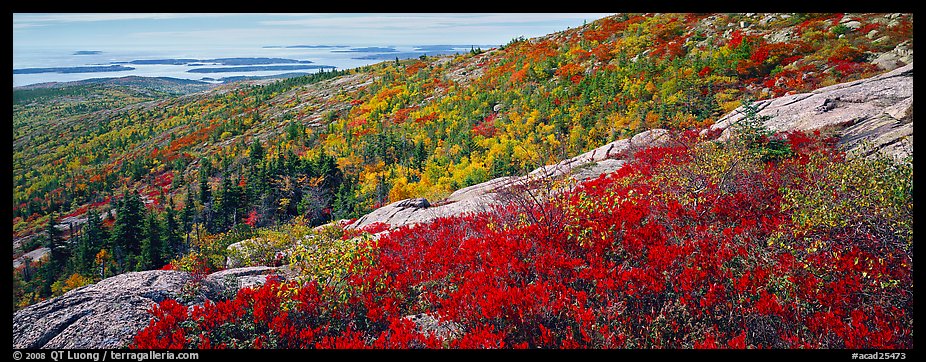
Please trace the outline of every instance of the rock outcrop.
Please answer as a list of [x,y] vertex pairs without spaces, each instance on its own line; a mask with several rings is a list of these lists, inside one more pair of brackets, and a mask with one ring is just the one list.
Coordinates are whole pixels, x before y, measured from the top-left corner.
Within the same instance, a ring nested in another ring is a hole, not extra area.
[[352,228],[363,228],[375,223],[384,223],[394,228],[403,226],[428,222],[438,218],[487,211],[498,205],[506,202],[506,196],[515,187],[541,180],[555,180],[570,177],[577,181],[582,181],[615,171],[622,166],[625,161],[620,159],[625,157],[634,149],[656,145],[667,139],[668,130],[655,129],[640,133],[631,138],[612,142],[575,157],[560,162],[554,165],[542,166],[524,176],[511,176],[498,178],[457,190],[445,199],[431,204],[425,199],[406,199],[384,206],[360,218],[348,226]]
[[[763,124],[770,129],[777,131],[826,129],[834,132],[847,152],[867,156],[877,152],[900,159],[912,155],[913,147],[913,64],[911,63],[884,74],[866,79],[829,86],[807,93],[797,94],[756,102],[759,117],[767,117]],[[711,128],[724,129],[721,139],[730,137],[730,126],[744,118],[743,108],[738,108],[717,121]]]
[[[913,63],[871,78],[824,87],[809,93],[797,94],[756,102],[759,117],[768,117],[764,123],[769,129],[777,131],[826,129],[835,131],[845,149],[865,156],[878,152],[898,158],[912,155],[913,137],[912,109],[913,105]],[[656,145],[665,140],[667,131],[656,129],[641,133],[629,139],[618,140],[556,164],[541,167],[524,176],[501,177],[458,190],[445,199],[430,204],[426,199],[406,199],[384,206],[360,218],[347,227],[362,228],[375,223],[383,223],[395,227],[423,223],[439,218],[485,211],[505,202],[505,194],[515,186],[545,179],[560,179],[568,176],[580,182],[619,169],[631,149]],[[720,119],[711,127],[725,130],[720,139],[730,138],[729,126],[744,119],[743,108],[738,108]]]
[[199,286],[184,292],[184,285],[191,285],[193,279],[188,272],[158,270],[126,273],[103,280],[97,283],[72,290],[59,297],[53,298],[27,307],[13,314],[13,348],[20,349],[44,348],[49,349],[77,349],[120,348],[130,343],[137,332],[146,327],[151,319],[148,310],[156,303],[169,298],[183,301],[189,305],[201,303],[207,300],[220,300],[242,288],[262,284],[269,273],[277,268],[258,267],[227,270],[211,274],[201,281]]

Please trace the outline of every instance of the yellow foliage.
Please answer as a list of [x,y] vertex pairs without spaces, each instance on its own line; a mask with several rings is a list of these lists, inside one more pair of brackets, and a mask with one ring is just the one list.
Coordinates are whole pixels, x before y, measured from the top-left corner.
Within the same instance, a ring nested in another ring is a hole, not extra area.
[[63,281],[57,281],[52,284],[52,292],[53,296],[59,296],[71,290],[84,286],[91,284],[95,281],[92,278],[83,276],[74,272],[70,277]]

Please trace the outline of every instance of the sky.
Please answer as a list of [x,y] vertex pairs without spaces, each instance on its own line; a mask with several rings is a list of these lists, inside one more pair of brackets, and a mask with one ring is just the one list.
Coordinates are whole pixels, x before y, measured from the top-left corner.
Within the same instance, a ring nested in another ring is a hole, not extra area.
[[100,50],[130,47],[145,48],[298,45],[378,45],[503,44],[518,36],[533,37],[575,27],[610,14],[573,13],[481,14],[472,13],[454,14],[395,13],[379,14],[250,14],[236,13],[192,14],[77,13],[61,14],[13,13],[13,48],[53,48]]

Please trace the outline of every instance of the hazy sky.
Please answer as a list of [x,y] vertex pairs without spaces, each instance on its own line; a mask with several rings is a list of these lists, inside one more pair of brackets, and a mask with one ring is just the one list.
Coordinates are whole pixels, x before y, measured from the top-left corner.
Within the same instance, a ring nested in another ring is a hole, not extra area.
[[13,14],[13,47],[30,47],[102,50],[127,47],[216,46],[313,45],[417,45],[440,44],[504,44],[518,36],[532,37],[579,26],[610,14],[549,13],[505,14],[424,14],[420,13],[406,14],[252,14],[232,13],[210,14],[152,14],[111,13],[47,14],[28,13],[24,14]]

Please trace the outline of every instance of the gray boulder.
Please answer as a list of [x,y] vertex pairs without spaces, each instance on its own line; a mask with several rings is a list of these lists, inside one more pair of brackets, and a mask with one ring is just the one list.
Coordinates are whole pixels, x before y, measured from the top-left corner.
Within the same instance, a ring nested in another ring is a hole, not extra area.
[[190,280],[190,274],[182,271],[152,271],[127,273],[106,279],[101,282],[72,290],[59,297],[50,299],[30,306],[16,312],[13,317],[13,348],[119,348],[131,342],[135,334],[147,325],[150,319],[148,309],[156,303],[168,298],[178,298],[182,286]]
[[405,316],[404,318],[414,323],[417,331],[420,333],[427,335],[432,335],[443,341],[457,338],[463,335],[463,329],[458,323],[447,321],[442,321],[430,314],[423,313],[419,314]]
[[871,62],[874,64],[885,70],[893,70],[897,68],[908,64],[912,64],[913,60],[913,51],[910,46],[912,42],[906,41],[899,44],[892,50],[879,55]]
[[13,349],[106,349],[121,348],[131,343],[135,335],[149,324],[152,318],[148,310],[157,303],[169,298],[182,301],[189,305],[202,303],[207,300],[220,300],[235,293],[238,289],[262,284],[266,276],[276,268],[259,267],[227,270],[211,274],[201,281],[198,288],[183,288],[192,284],[193,279],[188,272],[158,270],[126,273],[105,279],[97,283],[72,290],[59,297],[53,298],[27,307],[13,314]]

